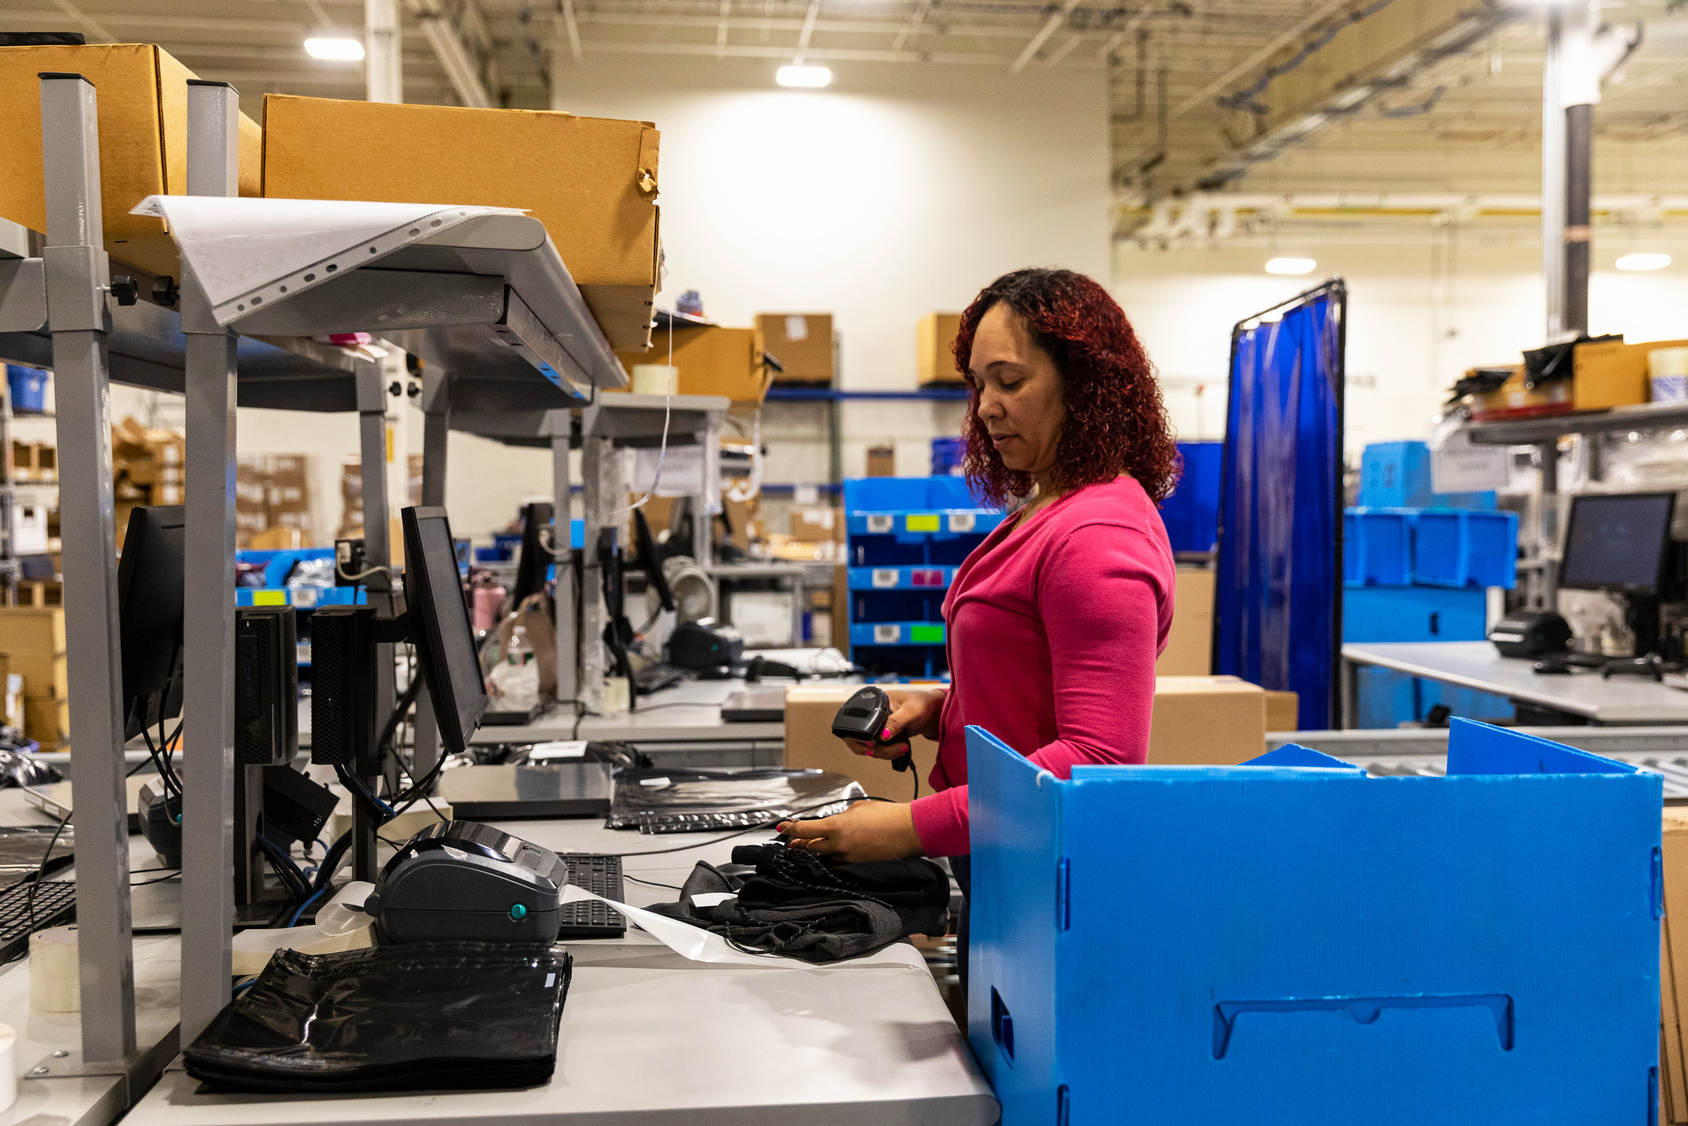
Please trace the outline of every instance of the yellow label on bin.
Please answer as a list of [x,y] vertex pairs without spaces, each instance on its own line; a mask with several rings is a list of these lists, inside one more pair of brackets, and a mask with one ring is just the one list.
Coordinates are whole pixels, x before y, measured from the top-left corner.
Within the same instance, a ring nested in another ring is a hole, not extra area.
[[284,606],[288,604],[286,590],[254,590],[252,597],[252,606]]
[[905,525],[908,532],[938,532],[940,528],[940,518],[937,513],[931,514],[911,514],[906,517]]

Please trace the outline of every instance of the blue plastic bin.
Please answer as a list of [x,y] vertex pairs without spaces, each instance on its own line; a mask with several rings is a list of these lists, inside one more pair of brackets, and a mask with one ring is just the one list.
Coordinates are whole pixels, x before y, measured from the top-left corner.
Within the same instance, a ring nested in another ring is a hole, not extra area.
[[938,437],[931,440],[931,472],[933,476],[961,476],[965,454],[965,441],[959,437]]
[[1362,455],[1361,476],[1358,504],[1364,507],[1429,507],[1434,506],[1479,509],[1494,509],[1497,502],[1493,491],[1445,494],[1432,494],[1431,453],[1423,441],[1396,441],[1366,445]]
[[45,394],[49,373],[42,370],[14,365],[6,365],[6,371],[12,410],[18,414],[45,413]]
[[1415,517],[1412,556],[1412,581],[1419,584],[1453,587],[1512,587],[1516,584],[1517,520],[1516,513],[1436,509],[1420,511]]
[[1412,586],[1347,587],[1343,593],[1343,642],[1418,642],[1483,640],[1487,635],[1487,592],[1483,589]]
[[1456,721],[1446,777],[1374,776],[1304,748],[1289,747],[1242,766],[1077,766],[1063,782],[975,726],[968,728],[972,868],[969,1041],[1002,1106],[1002,1126],[1138,1123],[1195,1126],[1358,1124],[1369,1126],[1631,1126],[1652,1122],[1658,1099],[1661,776],[1509,730]]
[[1347,583],[1394,585],[1409,583],[1411,574],[1412,514],[1409,510],[1352,508],[1344,512],[1344,578]]

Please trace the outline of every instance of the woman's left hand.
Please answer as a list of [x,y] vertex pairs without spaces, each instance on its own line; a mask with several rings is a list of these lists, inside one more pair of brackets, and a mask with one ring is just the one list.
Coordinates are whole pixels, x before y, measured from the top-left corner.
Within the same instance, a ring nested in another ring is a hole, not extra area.
[[851,863],[901,859],[922,854],[922,847],[914,826],[910,806],[906,804],[858,800],[842,813],[826,818],[790,821],[779,826],[779,831],[790,836],[792,846],[818,854],[834,856]]

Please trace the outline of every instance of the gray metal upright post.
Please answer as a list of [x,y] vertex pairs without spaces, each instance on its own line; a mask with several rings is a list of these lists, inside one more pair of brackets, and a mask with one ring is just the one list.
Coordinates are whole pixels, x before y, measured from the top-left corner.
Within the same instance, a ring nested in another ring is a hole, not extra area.
[[1565,285],[1564,264],[1566,207],[1565,118],[1561,87],[1562,77],[1562,24],[1560,11],[1551,6],[1546,13],[1543,62],[1542,143],[1542,268],[1546,294],[1545,325],[1546,341],[1554,342],[1565,329],[1564,310]]
[[[185,342],[186,497],[182,940],[181,1043],[191,1042],[229,1001],[234,897],[234,629],[236,398],[236,335],[215,323],[208,297],[184,257],[179,305]],[[238,93],[226,83],[193,81],[188,87],[187,190],[190,195],[228,197],[238,193]]]
[[109,265],[103,246],[96,91],[81,75],[42,74],[41,107],[47,230],[43,253],[56,387],[67,654],[76,846],[82,1049],[84,1064],[119,1064],[136,1054],[136,1042],[118,608],[107,357]]
[[[421,504],[426,507],[444,507],[448,454],[450,374],[433,365],[424,367],[421,401],[424,422]],[[412,771],[418,781],[436,766],[440,752],[439,732],[429,692],[425,685],[417,694]]]
[[[387,451],[386,425],[387,389],[383,367],[378,361],[360,360],[355,363],[356,396],[359,415],[365,569],[373,572],[363,578],[370,604],[385,616],[393,611],[386,463]],[[376,705],[377,727],[383,725],[395,705],[393,644],[383,643],[376,645],[377,679]],[[376,873],[375,841],[358,833],[353,846],[355,879],[373,880]],[[375,786],[381,774],[375,772],[364,777],[365,782]]]
[[602,572],[597,555],[601,530],[618,526],[612,512],[625,506],[627,494],[622,469],[622,451],[614,446],[612,439],[585,434],[582,440],[582,464],[584,511],[584,532],[581,601],[581,646],[580,679],[576,696],[583,711],[599,715],[603,709],[604,678],[606,674],[605,653],[602,637],[605,621],[605,606],[601,592]]
[[[556,566],[555,603],[556,698],[559,704],[566,705],[577,698],[578,678],[575,626],[577,613],[572,560],[570,442],[569,427],[565,426],[562,433],[552,435],[554,511],[553,556]],[[563,413],[562,418],[573,419],[572,413]]]

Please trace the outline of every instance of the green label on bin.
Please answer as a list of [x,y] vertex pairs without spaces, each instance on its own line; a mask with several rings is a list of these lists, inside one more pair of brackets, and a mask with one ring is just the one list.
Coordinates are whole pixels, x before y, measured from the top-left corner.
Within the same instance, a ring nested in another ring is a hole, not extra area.
[[288,604],[287,590],[254,590],[252,597],[252,606],[284,606]]
[[929,514],[911,514],[905,517],[905,529],[910,532],[938,532],[940,528],[940,518],[937,513]]
[[910,640],[915,643],[942,644],[945,639],[945,627],[941,625],[917,625],[909,627]]

